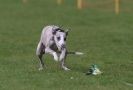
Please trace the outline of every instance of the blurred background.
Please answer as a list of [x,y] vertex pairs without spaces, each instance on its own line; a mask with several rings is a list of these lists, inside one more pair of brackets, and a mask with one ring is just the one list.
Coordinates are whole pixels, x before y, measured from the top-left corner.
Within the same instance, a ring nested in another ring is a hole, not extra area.
[[[0,89],[3,90],[66,90],[103,90],[132,90],[133,82],[133,44],[133,0],[0,0]],[[61,70],[58,63],[53,61],[51,55],[44,56],[45,62],[48,67],[46,70],[39,72],[38,69],[38,59],[35,54],[36,48],[40,38],[41,32],[44,26],[53,24],[61,26],[65,29],[69,28],[70,29],[67,42],[68,50],[85,52],[85,56],[68,56],[67,61],[68,66],[73,70],[69,72],[65,72]],[[103,72],[103,75],[97,76],[96,77],[90,76],[86,76],[85,74],[91,64],[97,64]]]

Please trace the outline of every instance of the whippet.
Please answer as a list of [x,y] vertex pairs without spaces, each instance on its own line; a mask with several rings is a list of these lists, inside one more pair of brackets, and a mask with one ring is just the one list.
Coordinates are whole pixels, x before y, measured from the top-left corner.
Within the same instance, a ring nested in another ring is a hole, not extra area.
[[68,29],[67,31],[63,30],[59,27],[54,25],[50,25],[45,27],[44,27],[42,31],[40,40],[37,47],[36,54],[39,58],[40,65],[39,70],[43,70],[44,66],[45,66],[43,61],[42,58],[43,54],[47,53],[52,55],[53,56],[55,61],[60,61],[61,63],[61,68],[65,70],[70,70],[70,69],[66,67],[65,62],[65,61],[67,54],[82,54],[84,53],[76,52],[68,52],[66,46],[66,40],[68,33]]

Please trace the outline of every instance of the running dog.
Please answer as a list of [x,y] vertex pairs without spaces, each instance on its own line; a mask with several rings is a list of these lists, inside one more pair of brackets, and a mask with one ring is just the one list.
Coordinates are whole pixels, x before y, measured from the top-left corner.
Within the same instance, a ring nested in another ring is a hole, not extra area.
[[37,47],[36,54],[39,58],[40,65],[39,70],[43,70],[43,69],[45,65],[42,59],[43,54],[47,53],[52,55],[53,56],[55,61],[60,61],[61,63],[61,68],[67,71],[67,70],[71,70],[65,65],[65,61],[67,54],[75,54],[80,55],[84,53],[76,52],[67,52],[66,43],[67,36],[68,34],[68,30],[66,30],[66,31],[57,26],[53,25],[49,25],[49,26],[44,27],[42,31],[41,37]]

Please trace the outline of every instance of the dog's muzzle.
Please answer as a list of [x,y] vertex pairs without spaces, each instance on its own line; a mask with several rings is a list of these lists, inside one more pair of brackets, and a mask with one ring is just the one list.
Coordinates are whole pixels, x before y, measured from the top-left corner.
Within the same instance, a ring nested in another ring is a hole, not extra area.
[[64,44],[62,44],[60,50],[62,50],[66,48],[66,45]]

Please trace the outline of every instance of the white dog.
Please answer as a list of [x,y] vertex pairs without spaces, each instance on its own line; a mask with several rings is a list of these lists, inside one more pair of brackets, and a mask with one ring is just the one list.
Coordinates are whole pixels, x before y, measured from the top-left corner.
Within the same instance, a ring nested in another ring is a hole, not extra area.
[[60,27],[53,25],[48,26],[44,27],[42,32],[40,40],[37,47],[36,54],[39,58],[40,64],[39,70],[42,70],[44,66],[44,61],[43,63],[42,58],[43,54],[47,53],[52,55],[53,56],[55,61],[60,61],[61,63],[61,65],[62,69],[66,70],[70,70],[70,69],[66,67],[65,63],[65,59],[68,53],[71,54],[77,54],[79,55],[83,53],[77,52],[67,52],[66,44],[66,40],[68,33],[68,31],[65,31],[60,28]]

